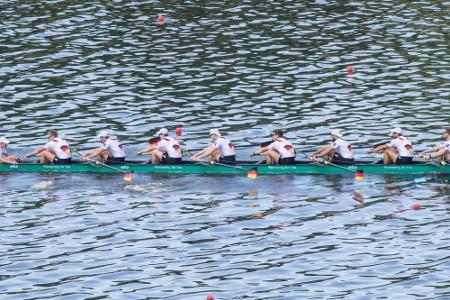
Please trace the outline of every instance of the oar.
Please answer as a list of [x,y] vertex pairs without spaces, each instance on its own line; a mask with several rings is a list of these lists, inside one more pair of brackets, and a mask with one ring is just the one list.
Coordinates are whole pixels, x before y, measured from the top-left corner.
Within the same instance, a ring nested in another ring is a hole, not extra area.
[[252,168],[249,169],[238,166],[228,165],[230,164],[225,164],[213,161],[209,161],[199,160],[198,163],[207,166],[212,166],[216,165],[226,167],[233,169],[239,170],[247,173],[247,177],[251,179],[256,179],[257,177],[257,169],[256,167]]
[[210,161],[210,164],[213,165],[217,165],[230,168],[239,170],[247,172],[247,177],[250,179],[256,179],[257,177],[257,169],[256,167],[248,169],[242,167],[225,164],[213,161]]
[[212,165],[217,165],[239,170],[248,171],[248,169],[238,166],[235,166],[231,165],[218,162],[212,161],[210,161],[209,164]]
[[445,167],[447,165],[446,161],[442,160],[438,160],[440,161],[428,161],[428,162],[426,161],[422,162],[426,165],[431,165],[439,167]]
[[[131,182],[132,180],[132,173],[130,172],[125,171],[111,166],[100,162],[96,160],[95,161],[91,160],[85,160],[92,165],[97,166],[102,166],[113,170],[120,173],[124,174],[123,177],[124,181]],[[75,148],[75,152],[83,159],[83,157],[81,153],[77,150]]]
[[[348,171],[349,172],[353,173],[357,173],[359,171],[356,171],[349,169],[345,167],[340,166],[324,160],[323,162],[315,161],[313,161],[322,166],[330,165],[337,168]],[[301,153],[309,159],[309,156],[305,153],[301,152]]]

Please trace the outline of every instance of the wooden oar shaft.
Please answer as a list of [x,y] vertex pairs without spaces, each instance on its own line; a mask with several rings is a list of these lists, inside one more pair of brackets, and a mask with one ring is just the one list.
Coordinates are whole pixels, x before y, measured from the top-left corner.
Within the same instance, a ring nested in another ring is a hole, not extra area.
[[[129,173],[128,172],[114,167],[108,165],[100,162],[96,160],[97,161],[90,160],[86,160],[86,162],[93,164],[91,165],[99,166],[99,165],[116,171],[125,174]],[[81,157],[83,157],[81,153],[77,150],[74,151]]]
[[[352,173],[356,173],[356,171],[349,169],[345,167],[334,164],[330,162],[322,163],[317,161],[313,161],[316,163],[321,166],[326,167],[328,165],[344,170],[345,170]],[[304,155],[309,158],[305,153],[301,153]]]
[[247,169],[239,166],[235,166],[231,165],[218,162],[211,162],[211,165],[217,165],[230,168],[236,169],[244,171],[246,171],[246,172],[250,170],[251,169]]

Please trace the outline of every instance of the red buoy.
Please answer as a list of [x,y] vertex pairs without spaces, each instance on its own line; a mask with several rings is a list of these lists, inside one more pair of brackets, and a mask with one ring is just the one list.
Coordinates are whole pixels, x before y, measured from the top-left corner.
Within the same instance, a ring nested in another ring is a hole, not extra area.
[[207,300],[214,300],[214,297],[212,295],[208,295],[206,299]]
[[421,207],[419,203],[415,203],[412,205],[412,209],[416,210],[420,210]]
[[181,127],[177,127],[175,130],[175,131],[176,136],[181,136],[182,134],[182,128]]
[[159,15],[157,18],[158,23],[163,24],[164,22],[164,16],[163,15]]
[[346,67],[347,75],[348,76],[352,76],[353,72],[353,68],[351,65]]

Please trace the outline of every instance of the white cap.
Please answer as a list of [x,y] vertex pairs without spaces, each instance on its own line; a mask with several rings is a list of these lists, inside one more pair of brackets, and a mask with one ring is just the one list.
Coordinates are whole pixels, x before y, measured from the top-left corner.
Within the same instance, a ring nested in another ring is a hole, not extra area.
[[336,137],[342,138],[343,136],[341,133],[339,129],[333,129],[331,133],[331,135],[338,136]]
[[0,137],[0,143],[2,143],[9,144],[10,142],[10,141],[3,137]]
[[109,137],[109,135],[107,131],[101,131],[97,137],[99,138],[104,137]]
[[168,135],[168,130],[165,128],[161,128],[157,133],[158,137],[160,135]]
[[218,130],[216,129],[211,129],[210,131],[210,135],[214,135],[213,134],[219,137],[221,136]]
[[402,129],[399,127],[395,127],[397,128],[391,129],[390,133],[391,131],[391,134],[396,133],[400,135],[402,135]]

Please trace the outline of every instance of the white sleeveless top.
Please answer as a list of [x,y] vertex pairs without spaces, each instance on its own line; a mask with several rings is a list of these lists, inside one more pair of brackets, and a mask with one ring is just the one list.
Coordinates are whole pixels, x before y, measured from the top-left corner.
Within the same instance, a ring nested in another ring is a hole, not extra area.
[[61,138],[56,137],[51,140],[47,143],[46,142],[45,148],[51,151],[55,154],[58,159],[67,159],[72,157],[69,145],[67,141]]
[[387,144],[389,147],[393,147],[397,149],[399,156],[406,157],[413,157],[413,147],[411,143],[406,137],[402,136],[399,137],[392,140]]
[[165,136],[156,144],[156,148],[157,148],[163,152],[166,152],[168,157],[171,158],[181,158],[182,156],[182,150],[178,141],[171,137],[167,136]]
[[212,145],[214,148],[219,150],[223,156],[228,156],[235,155],[234,145],[228,139],[221,137],[219,137]]
[[352,147],[349,142],[346,141],[342,139],[338,138],[338,139],[331,143],[331,147],[343,158],[348,159],[352,159],[354,158],[353,154]]
[[274,150],[280,154],[281,158],[286,158],[295,157],[295,150],[292,145],[289,141],[283,138],[279,138],[278,140],[271,143],[268,147],[270,150]]
[[446,141],[442,143],[441,146],[442,147],[446,149],[448,151],[450,151],[450,141]]
[[8,156],[7,148],[1,148],[0,146],[0,158],[2,158]]
[[119,141],[115,139],[109,138],[104,142],[103,149],[107,151],[109,154],[111,156],[115,158],[120,158],[125,157],[125,154],[123,146],[119,143]]

